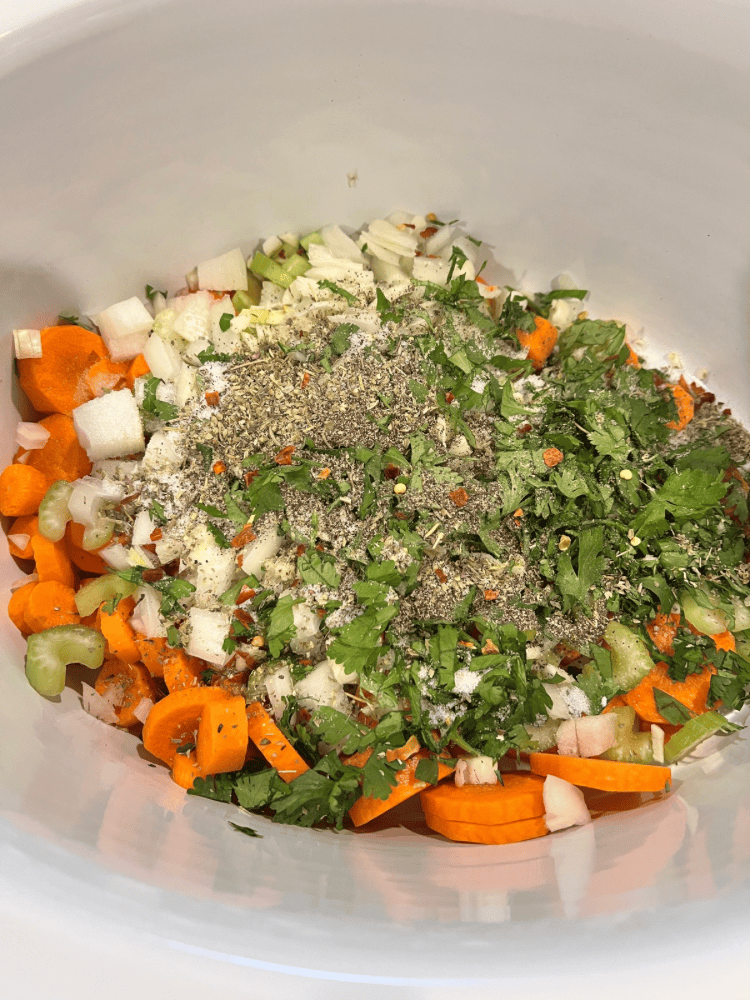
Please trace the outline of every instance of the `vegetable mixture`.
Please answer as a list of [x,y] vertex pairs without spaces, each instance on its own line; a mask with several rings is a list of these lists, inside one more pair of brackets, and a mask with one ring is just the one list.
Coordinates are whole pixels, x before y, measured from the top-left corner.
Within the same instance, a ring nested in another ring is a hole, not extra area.
[[591,318],[583,307],[588,293],[563,274],[542,294],[493,285],[491,250],[452,222],[397,212],[350,237],[339,226],[269,238],[248,260],[239,249],[197,266],[176,296],[155,289],[107,308],[92,320],[65,316],[47,330],[14,330],[19,381],[41,419],[17,425],[17,454],[0,477],[0,512],[10,518],[9,552],[32,570],[14,587],[7,611],[27,639],[26,676],[40,695],[59,695],[70,663],[96,670],[94,685],[83,685],[83,707],[103,723],[130,729],[188,791],[299,825],[362,826],[419,792],[427,826],[454,841],[510,843],[590,821],[590,790],[658,795],[670,791],[670,766],[704,740],[738,729],[726,716],[744,705],[750,683],[750,565],[747,552],[749,436],[700,384],[643,366],[617,320]]

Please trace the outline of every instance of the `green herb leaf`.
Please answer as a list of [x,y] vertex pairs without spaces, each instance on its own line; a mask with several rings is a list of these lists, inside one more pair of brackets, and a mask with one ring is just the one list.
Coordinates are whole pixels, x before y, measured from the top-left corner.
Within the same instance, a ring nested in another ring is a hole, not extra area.
[[152,415],[166,422],[173,420],[179,415],[179,408],[173,404],[164,402],[157,399],[157,393],[158,387],[162,384],[162,380],[154,376],[150,376],[146,380],[144,387],[144,397],[140,408],[145,412]]
[[155,295],[159,294],[166,298],[167,296],[167,291],[160,291],[156,289],[148,283],[145,287],[145,292],[147,299],[151,302],[153,302]]
[[336,568],[334,560],[330,557],[325,557],[316,551],[309,549],[297,559],[297,569],[304,583],[312,585],[319,585],[331,590],[337,590],[341,582],[341,578]]
[[231,313],[225,313],[220,317],[219,324],[220,330],[225,333],[229,328],[231,323],[234,317]]
[[276,660],[283,649],[296,634],[296,627],[294,623],[293,611],[294,599],[290,593],[280,598],[270,613],[269,622],[266,634],[266,639],[271,657]]
[[228,821],[230,826],[236,831],[248,836],[255,838],[262,838],[262,836],[253,829],[246,826],[237,824],[231,821]]
[[330,290],[335,294],[343,298],[348,304],[352,306],[356,304],[357,300],[356,296],[332,281],[328,279],[318,280],[318,287]]
[[657,687],[653,688],[654,701],[658,712],[666,719],[669,724],[676,725],[681,725],[688,721],[692,718],[694,713],[683,704],[672,696]]

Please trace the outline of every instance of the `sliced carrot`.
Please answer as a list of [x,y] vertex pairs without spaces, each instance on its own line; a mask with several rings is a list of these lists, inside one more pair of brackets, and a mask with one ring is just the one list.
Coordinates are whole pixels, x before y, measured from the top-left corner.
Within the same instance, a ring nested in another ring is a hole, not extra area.
[[209,703],[204,707],[199,723],[196,744],[196,759],[203,773],[210,775],[235,771],[244,765],[249,740],[245,698],[239,695],[222,702]]
[[[248,736],[270,764],[278,771],[280,777],[288,783],[309,769],[308,765],[292,746],[262,705],[256,701],[248,705],[246,711]],[[216,687],[210,690],[221,690]]]
[[700,714],[707,710],[707,702],[712,677],[716,668],[707,664],[701,672],[688,675],[683,682],[676,682],[669,678],[667,663],[659,661],[649,673],[629,692],[625,696],[625,702],[633,708],[642,720],[652,723],[665,724],[669,722],[658,712],[654,697],[654,688],[658,688],[683,704],[694,714]]
[[666,614],[658,613],[651,622],[646,623],[646,629],[655,646],[660,653],[670,656],[674,655],[673,641],[679,627],[681,618],[680,612]]
[[734,652],[736,649],[735,637],[731,631],[727,630],[721,633],[711,636],[717,649],[718,650]]
[[45,475],[48,485],[60,480],[71,482],[89,474],[92,466],[85,451],[79,443],[72,418],[64,414],[54,413],[38,422],[51,434],[44,447],[26,452],[19,450],[16,455],[16,462],[21,454],[26,454],[25,464],[37,469]]
[[36,569],[41,583],[50,580],[59,582],[71,587],[75,587],[75,575],[64,542],[51,542],[40,534],[31,539],[31,543]]
[[458,786],[453,782],[448,781],[426,789],[420,795],[420,800],[425,816],[437,816],[449,821],[483,825],[498,825],[543,816],[545,811],[543,800],[544,779],[537,775],[524,772],[502,774],[504,784]]
[[0,475],[0,513],[7,516],[16,517],[35,514],[47,490],[48,484],[44,474],[32,466],[16,463],[6,467]]
[[677,420],[671,420],[666,423],[666,426],[676,431],[681,431],[685,429],[693,418],[695,410],[693,398],[688,390],[682,384],[668,385],[672,392],[677,406],[678,415]]
[[138,378],[150,374],[150,369],[144,355],[139,353],[131,362],[127,373],[126,382],[129,389],[133,390],[135,381]]
[[603,709],[601,714],[606,714],[616,708],[625,706],[627,703],[624,695],[619,694],[614,696]]
[[[38,526],[38,517],[35,513],[34,515],[27,515],[16,518],[12,523],[8,532],[8,539],[9,551],[12,556],[21,559],[29,560],[33,558],[33,552],[31,546],[31,538],[35,535],[39,533]],[[29,535],[29,540],[25,547],[22,549],[11,540],[11,536],[17,536],[19,535]]]
[[134,609],[135,601],[131,596],[120,601],[111,613],[101,610],[99,626],[101,632],[107,641],[107,648],[112,656],[129,663],[137,663],[140,659],[140,650],[135,641],[135,632],[128,620]]
[[135,712],[143,699],[157,700],[158,693],[148,672],[142,664],[130,663],[117,659],[108,659],[103,665],[94,685],[97,692],[103,696],[108,695],[113,698],[115,712],[118,718],[118,725],[125,728],[140,724]]
[[[364,825],[407,799],[429,787],[429,783],[415,779],[415,772],[420,761],[430,755],[427,751],[421,751],[417,754],[412,756],[405,762],[404,766],[395,776],[397,783],[386,799],[381,799],[363,796],[355,802],[349,811],[349,816],[356,827]],[[442,779],[452,773],[453,768],[438,762],[438,780]]]
[[83,380],[88,390],[96,397],[103,395],[105,391],[118,390],[126,386],[127,377],[131,366],[130,362],[115,362],[108,358],[103,358],[89,367],[83,375]]
[[171,769],[171,778],[181,787],[187,789],[192,788],[196,778],[206,776],[198,764],[194,751],[187,754],[176,754]]
[[28,597],[25,612],[25,619],[28,632],[37,633],[56,626],[77,624],[81,621],[75,603],[75,592],[73,588],[55,581],[39,582]]
[[628,357],[625,362],[625,364],[640,370],[641,366],[640,361],[637,355],[633,349],[630,345],[626,345],[628,348],[629,353]]
[[[411,736],[403,746],[387,750],[385,754],[386,760],[390,762],[397,760],[405,761],[421,749],[419,742],[416,736]],[[348,765],[363,768],[371,756],[373,751],[371,747],[348,756],[342,757],[342,762]]]
[[554,775],[576,785],[608,791],[663,791],[671,781],[671,768],[654,765],[615,762],[594,758],[581,758],[543,753],[533,753],[528,756],[531,772],[542,775]]
[[197,687],[184,689],[170,693],[154,705],[149,714],[143,728],[143,741],[145,749],[154,756],[171,766],[175,758],[178,747],[187,743],[195,743],[200,717],[205,705],[211,702],[226,700],[229,696],[219,688]]
[[8,604],[8,616],[16,627],[25,635],[29,634],[28,626],[26,625],[25,614],[31,594],[38,585],[35,581],[26,584],[13,592]]
[[136,632],[134,638],[139,651],[139,657],[153,677],[164,677],[164,659],[171,651],[167,645],[167,639],[161,637],[149,638]]
[[451,841],[487,844],[504,844],[515,843],[545,836],[549,832],[543,816],[499,824],[481,824],[448,820],[441,816],[429,816],[425,815],[426,825]]
[[205,669],[204,661],[187,655],[182,649],[168,649],[165,653],[163,661],[163,677],[169,693],[184,689],[199,686],[201,675]]
[[517,330],[517,336],[522,347],[526,348],[528,359],[532,361],[534,369],[538,371],[542,368],[556,346],[558,337],[558,331],[549,321],[539,316],[535,316],[535,329],[529,332]]
[[84,382],[83,376],[90,366],[107,355],[102,339],[96,334],[77,326],[61,326],[42,329],[41,334],[42,357],[17,361],[20,384],[33,406],[41,413],[62,413],[70,415],[74,408],[94,397]]

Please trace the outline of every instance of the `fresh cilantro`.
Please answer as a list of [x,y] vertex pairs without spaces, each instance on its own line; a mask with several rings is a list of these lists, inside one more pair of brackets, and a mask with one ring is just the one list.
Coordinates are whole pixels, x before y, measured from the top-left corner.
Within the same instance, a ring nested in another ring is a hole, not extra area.
[[179,409],[176,405],[158,400],[157,395],[158,388],[162,384],[162,380],[154,376],[151,376],[146,379],[144,386],[144,395],[141,409],[145,412],[155,416],[161,420],[167,422],[176,418],[179,413]]
[[228,517],[227,513],[222,511],[214,505],[197,502],[196,507],[210,516],[214,518],[225,519]]
[[382,324],[389,322],[400,323],[404,317],[404,310],[393,308],[391,303],[385,295],[379,286],[376,291],[376,309],[379,315]]
[[436,785],[438,781],[439,769],[437,759],[431,757],[420,760],[414,772],[414,776],[417,781],[424,781],[431,785]]
[[716,507],[727,492],[727,484],[721,481],[723,477],[700,469],[685,469],[669,476],[634,520],[633,527],[636,533],[643,539],[664,534],[669,530],[668,514],[672,521],[679,525],[687,521],[693,522],[705,516]]
[[314,550],[308,550],[297,559],[297,569],[304,583],[311,585],[318,585],[323,586],[330,590],[337,590],[341,582],[341,578],[336,568],[334,560],[330,557],[325,557]]
[[330,341],[331,348],[334,354],[340,355],[350,348],[350,337],[359,331],[357,324],[351,323],[339,323],[331,334]]
[[462,249],[456,245],[454,245],[451,251],[451,255],[449,263],[449,269],[447,277],[448,283],[452,280],[454,272],[457,267],[460,268],[468,262],[468,258]]
[[577,569],[574,569],[571,557],[568,552],[561,553],[558,563],[558,570],[556,580],[557,587],[564,599],[564,610],[567,611],[578,605],[584,608],[588,608],[591,588],[600,581],[604,563],[602,551],[604,538],[602,527],[591,527],[581,530],[578,541]]
[[156,289],[148,283],[145,287],[145,293],[146,297],[149,301],[153,303],[155,296],[158,294],[166,298],[168,293],[165,291],[160,291]]
[[[201,364],[205,364],[211,362],[216,362],[227,363],[233,361],[236,356],[226,353],[217,352],[212,344],[198,353],[198,359]],[[222,330],[228,329],[228,325],[225,327],[221,326],[221,321],[230,314],[225,314],[221,317],[220,324]]]
[[149,509],[149,513],[152,520],[154,522],[158,525],[165,525],[169,519],[166,516],[164,507],[159,501],[153,500],[150,505]]
[[212,464],[212,459],[213,453],[211,448],[205,444],[197,443],[196,447],[203,459],[204,469],[208,469]]
[[225,494],[224,499],[226,506],[226,516],[234,525],[239,530],[245,527],[250,519],[250,515],[237,503],[235,490],[230,490]]
[[169,618],[185,613],[181,602],[195,592],[196,587],[188,581],[175,577],[166,577],[161,580],[152,582],[151,586],[162,594],[160,613],[163,617]]
[[380,636],[399,611],[398,603],[377,608],[373,607],[369,608],[351,622],[341,628],[328,650],[329,658],[344,666],[346,672],[361,671],[372,664],[386,650],[380,643]]
[[278,658],[282,650],[295,635],[297,630],[294,621],[293,609],[294,599],[291,594],[287,594],[280,598],[270,613],[266,636],[266,640],[270,654],[273,659]]
[[167,644],[172,648],[181,648],[183,644],[178,630],[175,625],[170,625],[167,630]]
[[253,584],[257,583],[255,577],[251,576],[245,576],[235,583],[218,597],[219,603],[230,606],[234,606],[243,587],[247,586],[253,588]]
[[234,317],[231,313],[223,313],[219,320],[219,325],[221,332],[227,332]]
[[242,825],[237,824],[231,821],[228,821],[230,826],[236,831],[253,838],[262,838],[262,835],[258,833],[252,828]]
[[73,314],[60,314],[58,317],[58,325],[71,325],[78,326],[91,332],[98,333],[98,330],[91,320],[86,317]]
[[676,725],[682,725],[693,717],[693,713],[682,703],[672,696],[657,687],[653,687],[653,692],[654,700],[657,710],[669,724]]
[[357,299],[355,295],[328,279],[318,280],[318,285],[320,288],[324,288],[343,298],[350,306],[356,305]]
[[225,535],[217,526],[210,522],[206,522],[206,527],[220,548],[227,549],[231,548],[231,544]]

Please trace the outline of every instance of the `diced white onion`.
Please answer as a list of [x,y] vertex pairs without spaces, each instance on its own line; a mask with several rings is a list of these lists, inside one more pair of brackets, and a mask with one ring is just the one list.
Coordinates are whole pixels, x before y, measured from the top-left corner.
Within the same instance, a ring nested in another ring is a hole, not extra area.
[[410,230],[401,230],[384,220],[373,220],[369,225],[367,237],[375,236],[381,244],[403,256],[413,256],[419,242],[419,237]]
[[449,263],[440,258],[426,257],[416,257],[413,264],[413,275],[414,279],[428,281],[444,286],[447,284],[449,269]]
[[179,374],[182,363],[179,351],[171,344],[155,334],[151,334],[146,343],[143,353],[150,370],[154,376],[166,381],[174,381]]
[[141,300],[134,296],[109,307],[94,318],[113,361],[130,360],[143,351],[147,337],[153,325],[153,318],[145,307]]
[[38,581],[39,577],[37,573],[33,573],[15,580],[11,583],[9,589],[13,592],[19,589],[29,583],[36,582]]
[[543,802],[545,810],[545,822],[548,828],[552,832],[573,826],[591,823],[591,817],[583,796],[581,789],[570,783],[553,775],[548,775],[545,779],[543,787]]
[[91,461],[102,459],[122,457],[143,451],[145,446],[142,419],[134,396],[129,389],[121,389],[89,401],[76,408],[72,412],[75,429],[79,440]]
[[371,268],[376,281],[385,283],[406,281],[407,277],[404,271],[399,265],[395,265],[381,260],[374,256],[371,263]]
[[30,541],[31,536],[28,534],[18,533],[16,534],[11,534],[7,535],[9,543],[22,550],[25,550]]
[[329,706],[345,714],[349,714],[349,701],[343,688],[334,677],[328,660],[324,660],[307,676],[295,684],[295,690],[300,706],[311,711],[322,706]]
[[41,334],[40,330],[24,329],[13,330],[14,351],[16,359],[24,359],[41,358],[43,354],[41,338]]
[[39,423],[21,421],[17,424],[15,434],[15,443],[22,448],[29,450],[41,449],[46,444],[50,437],[50,432]]
[[197,267],[191,270],[185,277],[186,284],[190,292],[195,292],[199,289],[198,276],[198,272]]
[[455,226],[445,225],[437,229],[439,230],[428,238],[425,243],[425,255],[437,255],[442,249],[452,242],[456,230]]
[[248,290],[247,266],[241,249],[237,248],[219,256],[211,259],[198,265],[198,287],[202,290],[230,291]]
[[230,622],[229,613],[222,611],[214,611],[197,608],[191,608],[188,613],[188,623],[190,631],[190,636],[186,649],[189,655],[196,656],[216,665],[225,665],[229,654],[223,650],[223,644],[229,634]]
[[151,535],[156,527],[148,511],[144,509],[139,512],[134,519],[132,531],[132,544],[140,546],[151,544],[152,540]]
[[136,631],[143,634],[148,638],[164,637],[167,632],[159,612],[161,601],[160,595],[154,588],[148,585],[144,585],[137,590],[134,595],[137,603],[129,622]]
[[278,720],[282,715],[286,707],[283,699],[293,694],[293,686],[289,669],[286,665],[281,665],[265,678],[265,684],[274,716]]
[[572,290],[580,287],[569,273],[564,272],[555,277],[551,282],[551,290]]
[[128,551],[122,544],[114,544],[101,549],[98,554],[111,568],[117,571],[123,571],[131,568]]
[[133,710],[133,714],[138,721],[144,724],[154,704],[153,700],[148,698],[142,698],[138,704]]
[[91,476],[87,476],[74,482],[72,492],[68,502],[68,508],[74,521],[88,527],[92,527],[96,524],[101,506],[105,502],[112,502],[122,500],[125,495],[125,486],[108,479],[99,479]]
[[[268,257],[272,257],[282,246],[282,240],[277,236],[271,236],[264,241],[261,247],[261,252]],[[252,259],[252,255],[248,260],[248,266]]]
[[100,695],[93,687],[82,681],[82,704],[85,711],[100,721],[109,724],[117,724],[118,718],[115,709],[114,699],[116,695],[114,688],[109,689],[106,696]]
[[[348,259],[364,266],[364,256],[353,240],[337,225],[328,225],[320,228],[320,235],[325,245],[335,257]],[[311,249],[316,244],[311,244]]]
[[208,291],[198,291],[175,301],[175,306],[181,305],[179,313],[173,324],[173,331],[185,340],[191,343],[200,339],[208,340],[210,336],[210,308],[213,300]]

